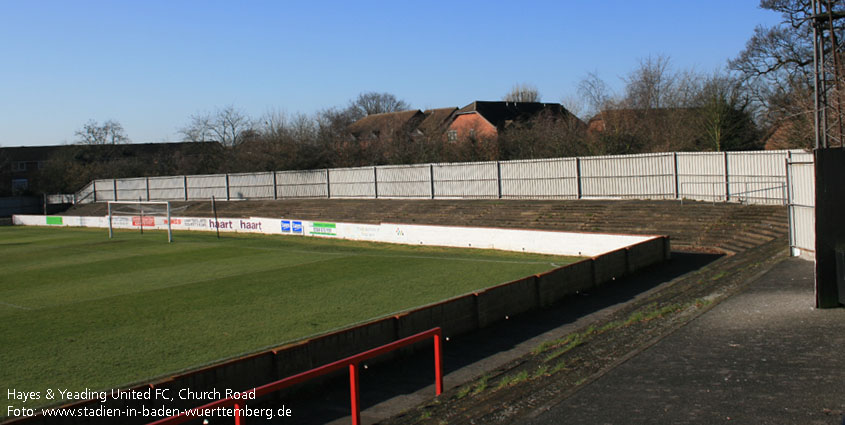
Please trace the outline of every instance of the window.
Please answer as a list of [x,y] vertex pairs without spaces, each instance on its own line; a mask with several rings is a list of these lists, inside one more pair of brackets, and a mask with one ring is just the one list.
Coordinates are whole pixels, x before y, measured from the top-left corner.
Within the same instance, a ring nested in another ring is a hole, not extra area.
[[15,172],[20,172],[28,170],[26,165],[27,165],[25,161],[16,161],[12,163],[12,171]]
[[451,130],[447,131],[447,140],[450,142],[456,142],[457,140],[457,131],[455,130]]
[[13,193],[18,194],[28,189],[28,180],[26,179],[12,179],[11,184]]

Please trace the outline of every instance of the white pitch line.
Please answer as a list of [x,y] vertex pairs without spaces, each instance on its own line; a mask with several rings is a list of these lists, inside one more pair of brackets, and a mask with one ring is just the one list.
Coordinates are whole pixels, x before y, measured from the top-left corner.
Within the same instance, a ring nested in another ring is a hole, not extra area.
[[14,304],[8,303],[1,301],[0,300],[0,304],[7,306],[24,310],[32,310],[32,308],[27,307]]
[[554,267],[560,267],[560,265],[553,263],[541,261],[517,260],[499,260],[491,259],[451,257],[442,256],[409,255],[397,254],[379,254],[327,252],[314,251],[266,247],[244,247],[250,249],[275,251],[292,252],[308,254],[335,255],[346,257],[369,257],[392,258],[402,258],[425,259],[451,261],[480,262],[489,263],[524,264],[548,264]]

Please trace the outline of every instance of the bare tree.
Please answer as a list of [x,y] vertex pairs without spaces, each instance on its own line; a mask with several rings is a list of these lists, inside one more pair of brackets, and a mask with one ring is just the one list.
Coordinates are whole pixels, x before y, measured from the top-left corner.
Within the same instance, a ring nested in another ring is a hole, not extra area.
[[593,116],[600,113],[607,108],[611,101],[613,96],[606,82],[599,77],[596,72],[591,72],[579,82],[577,92],[587,106],[587,112],[588,116]]
[[369,115],[402,111],[410,109],[410,105],[403,100],[398,99],[395,95],[388,93],[367,92],[359,94],[355,100],[351,101],[348,110],[357,119]]
[[504,101],[511,102],[539,102],[541,98],[539,91],[534,85],[524,84],[517,84],[512,87],[511,91],[506,94],[503,98]]
[[84,125],[82,129],[76,131],[77,141],[79,144],[90,145],[101,145],[130,143],[130,140],[126,134],[122,126],[119,122],[112,120],[105,121],[101,126],[96,120],[90,120]]
[[254,122],[231,104],[212,113],[201,113],[192,115],[190,124],[179,130],[185,140],[197,142],[204,141],[215,141],[226,147],[233,147],[242,143],[247,137],[255,134]]
[[699,148],[703,150],[713,150],[718,151],[752,149],[759,148],[759,133],[753,121],[748,107],[749,103],[748,97],[743,93],[737,80],[724,73],[715,73],[705,79],[703,84],[698,93],[694,121],[700,129]]
[[629,108],[644,109],[653,109],[673,106],[669,100],[677,78],[670,68],[670,60],[667,56],[659,55],[655,57],[650,56],[640,62],[639,67],[625,78],[626,86],[626,101]]
[[[737,72],[742,80],[744,89],[750,93],[755,105],[755,115],[759,123],[767,125],[789,121],[789,127],[812,128],[813,52],[812,39],[812,3],[807,0],[760,0],[760,7],[780,14],[782,19],[779,25],[772,27],[757,26],[742,52],[727,63],[730,69]],[[840,19],[833,22],[837,43],[836,50],[841,53],[845,47],[845,20]],[[845,2],[840,1],[830,2],[820,1],[822,5],[829,6],[834,13],[845,12]],[[825,55],[831,58],[831,45],[826,43]],[[831,93],[828,98],[838,102],[838,97]],[[837,84],[829,84],[828,89],[834,88]]]

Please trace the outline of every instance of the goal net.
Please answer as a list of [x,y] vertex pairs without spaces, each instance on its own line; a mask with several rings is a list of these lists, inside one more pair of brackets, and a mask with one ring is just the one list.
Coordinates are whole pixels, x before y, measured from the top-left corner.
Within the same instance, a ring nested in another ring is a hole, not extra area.
[[156,228],[156,217],[161,218],[158,223],[166,225],[168,242],[172,242],[171,215],[171,206],[169,201],[108,201],[108,226],[110,239],[114,237],[114,227],[122,228],[139,229],[142,235],[145,228],[150,229]]

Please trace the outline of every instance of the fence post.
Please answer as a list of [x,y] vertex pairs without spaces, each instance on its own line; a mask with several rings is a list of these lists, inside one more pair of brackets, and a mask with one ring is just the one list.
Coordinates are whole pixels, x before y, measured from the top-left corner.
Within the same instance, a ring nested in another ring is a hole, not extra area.
[[675,199],[680,199],[679,181],[678,160],[678,152],[673,152],[674,172],[674,183],[675,195]]
[[235,425],[242,425],[243,423],[241,418],[240,409],[241,411],[240,404],[235,402],[233,411],[234,415]]
[[118,199],[118,195],[116,179],[113,179],[113,200],[117,201]]
[[443,391],[443,376],[442,353],[442,343],[440,334],[436,334],[434,337],[435,375],[435,383],[436,395],[440,395]]
[[145,181],[146,195],[147,201],[150,201],[150,194],[149,177],[145,177]]
[[785,204],[787,205],[788,225],[788,237],[790,252],[790,256],[794,256],[793,250],[795,245],[794,236],[794,229],[793,212],[794,208],[791,201],[792,196],[791,192],[790,163],[791,154],[785,161],[786,193]]
[[93,192],[93,202],[97,203],[97,192],[96,185],[96,181],[95,179],[92,183]]
[[728,158],[728,153],[726,150],[724,153],[724,169],[725,181],[724,179],[725,185],[725,202],[730,202],[730,181],[729,177]]
[[374,188],[374,198],[378,199],[378,186],[377,167],[373,165],[373,176],[374,180],[373,184]]
[[229,201],[230,201],[230,193],[229,178],[229,174],[227,173],[226,172],[224,180],[226,196],[226,200]]
[[502,179],[501,166],[501,162],[497,160],[496,164],[497,168],[497,173],[498,193],[498,198],[501,199],[502,197]]
[[278,199],[277,188],[277,175],[275,171],[270,171],[272,172],[273,180],[273,199],[276,200]]
[[576,198],[581,200],[582,196],[582,192],[581,173],[581,158],[576,156]]
[[429,164],[430,172],[430,187],[431,199],[435,199],[435,188],[434,171],[433,164]]
[[184,196],[184,200],[187,201],[188,201],[189,197],[188,191],[187,176],[185,175],[183,175],[183,182]]
[[360,425],[360,405],[358,375],[357,363],[350,363],[349,366],[350,388],[351,412],[352,425]]
[[331,199],[330,186],[330,169],[326,168],[325,170],[326,180],[326,195],[327,199]]

